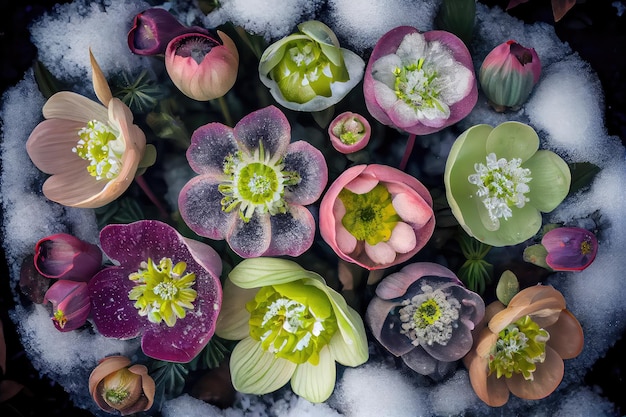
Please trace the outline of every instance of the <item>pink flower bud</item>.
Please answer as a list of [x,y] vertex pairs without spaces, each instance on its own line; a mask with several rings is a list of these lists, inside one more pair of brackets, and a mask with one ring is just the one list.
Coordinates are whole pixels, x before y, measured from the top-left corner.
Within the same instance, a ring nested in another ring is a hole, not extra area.
[[59,279],[64,279],[78,281],[87,281],[100,269],[102,261],[102,254],[98,246],[83,241],[71,235],[63,233],[52,235],[38,241],[35,247],[35,256],[34,261],[35,267],[40,274],[48,278]]
[[371,132],[371,128],[369,123],[366,118],[358,114],[350,112],[344,112],[335,118],[331,123],[328,130],[332,146],[339,152],[346,154],[352,153],[362,149],[369,143]]
[[90,313],[91,309],[90,297],[88,292],[87,283],[67,280],[62,279],[55,282],[47,291],[44,298],[44,303],[51,302],[53,309],[53,315],[52,320],[55,326],[59,331],[64,332],[72,331],[84,325]]

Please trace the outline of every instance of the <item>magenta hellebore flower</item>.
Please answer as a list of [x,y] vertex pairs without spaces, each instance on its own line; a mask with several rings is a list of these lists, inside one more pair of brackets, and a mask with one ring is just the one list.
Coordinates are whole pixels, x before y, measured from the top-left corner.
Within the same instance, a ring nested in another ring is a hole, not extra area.
[[45,277],[56,279],[64,279],[78,281],[89,281],[96,272],[101,268],[102,262],[102,253],[98,246],[81,240],[71,235],[64,233],[59,233],[39,240],[35,247],[34,265],[38,272]]
[[496,111],[503,111],[509,108],[516,109],[524,103],[530,94],[535,84],[539,81],[541,70],[541,63],[537,54],[534,49],[524,47],[513,40],[509,40],[493,49],[485,58],[479,70],[479,79],[481,88]]
[[594,260],[597,252],[598,244],[597,240],[594,234],[585,229],[576,227],[561,227],[549,231],[543,237],[541,242],[548,252],[546,259],[546,263],[555,271],[581,271],[588,267]]
[[44,299],[44,303],[49,301],[52,305],[52,309],[53,315],[52,320],[55,326],[59,331],[64,332],[72,331],[84,325],[91,311],[91,305],[87,282],[80,282],[63,279],[59,279],[47,290]]
[[312,245],[315,232],[315,221],[306,206],[316,201],[326,186],[328,175],[326,163],[320,151],[305,141],[290,142],[291,128],[285,115],[276,107],[270,106],[251,113],[242,118],[233,129],[220,123],[210,123],[199,128],[193,133],[190,147],[187,151],[187,158],[192,169],[199,174],[188,182],[180,192],[178,201],[181,215],[188,226],[199,235],[217,240],[225,239],[231,248],[241,257],[274,256],[282,255],[299,256]]
[[376,287],[376,295],[368,306],[365,318],[375,337],[388,351],[397,357],[401,357],[405,364],[418,373],[430,376],[436,379],[443,377],[451,368],[454,362],[462,358],[469,352],[473,345],[472,330],[482,319],[485,313],[485,306],[481,296],[466,289],[453,272],[441,265],[425,262],[408,264],[399,271],[384,278]]
[[354,166],[342,173],[329,188],[323,198],[320,208],[320,231],[323,238],[340,258],[359,265],[369,270],[384,268],[406,261],[425,246],[434,231],[435,220],[432,208],[432,197],[424,185],[413,177],[395,168],[375,164]]
[[208,245],[184,237],[167,224],[152,220],[144,220],[129,224],[114,224],[104,227],[100,234],[101,246],[106,255],[120,265],[104,268],[89,283],[89,291],[91,296],[93,319],[98,331],[107,338],[130,339],[142,335],[141,345],[143,352],[148,356],[159,360],[184,363],[193,359],[206,345],[214,333],[217,317],[221,307],[222,291],[219,278],[222,266],[219,255]]
[[478,97],[476,81],[471,57],[463,41],[451,33],[444,31],[432,31],[421,33],[413,27],[403,26],[393,29],[381,37],[374,48],[365,71],[364,80],[364,91],[366,106],[373,117],[384,124],[412,134],[423,135],[436,132],[459,121],[469,114],[475,105]]
[[371,128],[369,123],[366,118],[356,113],[348,112],[344,112],[337,116],[331,123],[328,130],[332,146],[339,152],[346,154],[352,153],[363,149],[369,142],[371,134]]

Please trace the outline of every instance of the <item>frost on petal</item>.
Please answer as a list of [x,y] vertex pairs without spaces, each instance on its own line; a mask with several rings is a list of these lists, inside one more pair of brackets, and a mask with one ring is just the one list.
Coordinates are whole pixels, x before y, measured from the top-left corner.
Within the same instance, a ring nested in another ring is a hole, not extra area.
[[233,251],[243,258],[249,258],[261,256],[268,250],[271,240],[271,230],[270,215],[266,213],[262,214],[255,213],[248,222],[244,222],[239,216],[235,216],[235,221],[232,228],[228,233],[226,240]]
[[265,152],[269,153],[272,157],[284,155],[291,139],[291,128],[285,115],[279,109],[274,106],[270,106],[251,113],[240,120],[234,128],[234,134],[237,139],[247,150],[251,152],[259,148],[259,142],[262,142]]
[[282,255],[299,256],[308,249],[312,245],[315,233],[315,222],[312,215],[305,207],[299,206],[291,206],[289,212],[275,215],[270,217],[271,227],[271,242],[269,248],[264,254],[266,256],[278,256]]
[[199,128],[192,134],[191,143],[186,153],[190,166],[198,174],[211,173],[215,175],[223,174],[224,168],[224,159],[230,154],[234,154],[238,149],[237,143],[234,137],[233,129],[220,123],[210,123]]
[[284,158],[284,170],[297,172],[300,177],[300,182],[296,185],[287,187],[285,194],[285,199],[292,204],[308,205],[314,202],[319,198],[327,183],[328,179],[328,170],[325,159],[320,151],[308,143],[303,141],[297,141],[288,146],[287,153]]

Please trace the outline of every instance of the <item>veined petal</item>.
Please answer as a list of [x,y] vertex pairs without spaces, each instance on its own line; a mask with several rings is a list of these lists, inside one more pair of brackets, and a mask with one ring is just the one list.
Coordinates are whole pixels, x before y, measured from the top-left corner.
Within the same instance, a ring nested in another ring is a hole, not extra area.
[[295,281],[299,279],[308,278],[316,280],[323,281],[320,276],[303,268],[295,262],[285,259],[264,257],[262,258],[253,258],[245,259],[241,262],[230,272],[229,279],[237,286],[247,289],[279,284],[283,284]]
[[37,125],[30,135],[26,144],[27,151],[30,158],[37,167],[42,171],[49,174],[55,174],[67,171],[75,171],[72,176],[81,171],[87,171],[88,162],[82,159],[72,152],[72,148],[76,146],[79,139],[78,132],[86,123],[60,119],[50,119],[44,121]]
[[318,365],[312,365],[309,361],[297,366],[291,380],[291,385],[294,392],[298,395],[313,403],[320,403],[326,401],[330,396],[334,390],[336,378],[336,365],[328,347],[326,345],[319,353],[319,361]]
[[51,96],[44,105],[42,110],[43,114],[46,119],[61,119],[84,123],[85,125],[89,120],[94,120],[104,121],[108,119],[108,112],[106,107],[94,101],[75,93],[66,91],[61,91]]
[[528,204],[533,206],[543,212],[550,212],[556,208],[565,198],[569,192],[571,181],[571,173],[566,162],[553,152],[545,150],[539,150],[522,166],[531,170],[532,179],[528,184],[530,190],[527,194],[530,200]]
[[495,153],[498,158],[504,158],[508,160],[515,158],[521,158],[523,163],[531,158],[539,148],[539,137],[533,128],[528,125],[518,122],[511,121],[502,123],[494,128],[488,136],[486,144],[486,153]]
[[83,207],[86,198],[91,198],[88,196],[94,196],[99,195],[107,184],[104,180],[99,181],[89,175],[85,169],[84,173],[75,171],[71,171],[53,175],[46,180],[42,189],[43,194],[49,199],[65,206],[78,207]]

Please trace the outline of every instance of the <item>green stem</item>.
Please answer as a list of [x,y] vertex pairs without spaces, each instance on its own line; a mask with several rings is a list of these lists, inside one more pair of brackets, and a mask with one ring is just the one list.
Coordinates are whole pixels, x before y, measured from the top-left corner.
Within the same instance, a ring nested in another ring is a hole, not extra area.
[[403,157],[400,163],[399,168],[400,170],[404,171],[408,163],[409,158],[412,152],[415,142],[416,138],[416,134],[410,134],[408,138]]

